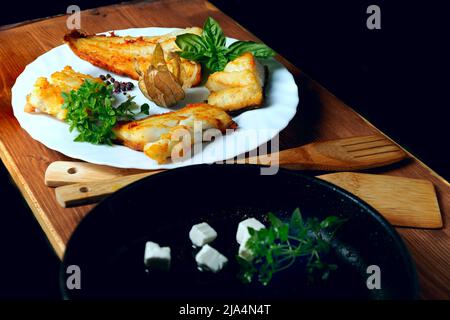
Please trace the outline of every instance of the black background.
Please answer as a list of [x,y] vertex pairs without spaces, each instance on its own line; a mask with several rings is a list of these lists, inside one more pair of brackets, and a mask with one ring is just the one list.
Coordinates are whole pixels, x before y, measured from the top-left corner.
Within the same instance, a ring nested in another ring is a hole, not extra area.
[[[444,5],[445,1],[374,1],[276,0],[272,1],[238,0],[212,0],[212,2],[297,66],[367,118],[379,128],[408,149],[445,178],[450,178],[448,150],[448,89],[449,81],[446,46],[449,38],[448,22],[450,13]],[[49,247],[43,234],[20,195],[8,178],[7,172],[2,167],[0,171],[1,199],[0,249],[2,255],[0,269],[0,297],[58,297],[57,271],[58,260]],[[42,0],[31,3],[19,1],[3,3],[0,12],[0,25],[65,13],[67,5],[76,4],[85,9],[108,4],[115,1],[57,1]],[[366,26],[367,8],[371,3],[381,7],[381,30],[368,30]]]

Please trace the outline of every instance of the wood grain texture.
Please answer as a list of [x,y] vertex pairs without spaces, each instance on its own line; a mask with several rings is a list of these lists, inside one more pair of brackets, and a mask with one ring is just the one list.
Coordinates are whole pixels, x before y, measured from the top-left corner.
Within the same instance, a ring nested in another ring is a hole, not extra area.
[[348,191],[362,199],[376,209],[392,224],[396,226],[405,226],[409,227],[437,229],[443,227],[442,219],[433,184],[426,180],[414,179],[394,176],[382,175],[366,174],[351,172],[340,172],[336,173],[328,174],[317,176],[320,178],[336,185]]
[[[50,241],[57,254],[62,257],[67,242],[75,227],[92,206],[63,209],[57,203],[52,189],[44,185],[44,172],[50,163],[57,160],[71,160],[55,151],[50,150],[31,138],[26,132],[21,129],[13,115],[11,105],[11,90],[16,78],[29,63],[48,50],[62,43],[62,38],[66,31],[66,16],[61,16],[0,31],[0,154],[2,159]],[[173,0],[119,5],[84,11],[82,15],[82,28],[91,33],[123,28],[156,26],[169,27],[177,27],[200,26],[208,16],[214,17],[221,24],[227,36],[248,40],[257,40],[251,33],[209,3],[202,0],[181,1]],[[284,59],[279,58],[296,77],[296,81],[301,89],[299,111],[288,127],[280,135],[281,148],[289,148],[320,140],[379,133],[377,129],[337,98]],[[442,230],[398,229],[409,249],[415,261],[420,280],[422,298],[450,298],[450,229],[447,225]],[[450,185],[416,158],[388,168],[372,170],[371,172],[422,179],[426,179],[433,183],[438,193],[438,199],[445,221],[450,215]]]

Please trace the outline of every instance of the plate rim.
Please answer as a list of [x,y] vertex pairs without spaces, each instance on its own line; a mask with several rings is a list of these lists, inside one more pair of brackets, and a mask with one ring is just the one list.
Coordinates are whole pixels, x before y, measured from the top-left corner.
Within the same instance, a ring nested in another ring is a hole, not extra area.
[[[59,143],[53,142],[36,135],[34,131],[30,131],[25,129],[31,125],[26,125],[21,116],[15,113],[24,108],[19,106],[15,107],[13,103],[16,96],[25,94],[19,92],[18,83],[24,81],[21,77],[25,77],[27,69],[33,64],[51,51],[67,46],[67,44],[62,44],[48,50],[34,59],[33,61],[26,65],[22,72],[16,78],[14,84],[11,89],[11,102],[13,114],[20,126],[32,139],[37,141],[48,148],[71,158],[101,165],[106,165],[119,168],[124,168],[148,170],[167,169],[192,165],[203,163],[209,163],[210,159],[202,159],[196,163],[190,158],[178,164],[173,162],[169,162],[165,164],[160,164],[156,165],[151,162],[143,165],[136,165],[133,161],[125,162],[124,160],[122,165],[110,161],[106,159],[95,159],[89,158],[87,150],[81,155],[79,154],[84,152],[73,151],[70,147],[60,148]],[[279,123],[281,124],[272,132],[264,134],[264,139],[258,139],[256,148],[272,139],[286,128],[298,112],[300,103],[299,94],[299,88],[294,76],[282,63],[271,57],[270,62],[282,67],[286,77],[289,77],[289,82],[283,81],[289,84],[286,88],[295,89],[295,94],[291,94],[289,105],[295,104],[295,107],[289,107],[290,112],[287,117],[280,118]],[[142,28],[136,28],[118,29],[97,33],[98,34],[107,34],[111,32],[124,33],[131,30],[137,32],[140,30],[156,30],[159,35],[164,33],[183,29],[184,28],[161,27],[144,27]],[[213,161],[224,161],[231,157],[227,157],[223,159],[213,159]],[[233,139],[224,137],[222,144],[225,145],[227,140]],[[238,40],[227,36],[227,40],[233,41]],[[245,153],[254,149],[245,148]],[[100,70],[105,70],[95,66],[94,67]],[[36,116],[48,116],[47,115],[33,115]],[[166,110],[163,112],[169,112],[172,110]],[[223,157],[227,156],[225,151]],[[56,118],[51,120],[59,121]],[[77,57],[73,52],[70,53]],[[233,156],[239,156],[240,153]],[[119,146],[125,148],[124,146],[116,145]]]

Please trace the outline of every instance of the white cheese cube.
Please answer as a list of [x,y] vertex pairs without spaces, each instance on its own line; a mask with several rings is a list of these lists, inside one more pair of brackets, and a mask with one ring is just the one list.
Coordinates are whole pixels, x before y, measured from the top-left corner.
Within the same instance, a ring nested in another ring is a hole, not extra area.
[[160,247],[159,244],[149,241],[146,243],[144,257],[144,262],[147,267],[154,268],[162,270],[168,270],[170,266],[171,258],[171,252],[170,247]]
[[205,244],[195,257],[196,262],[200,266],[205,266],[211,271],[215,273],[221,270],[225,265],[228,261],[228,259],[218,251],[209,245]]
[[245,220],[244,220],[239,223],[237,232],[236,237],[236,239],[239,245],[240,244],[245,243],[250,237],[248,230],[249,227],[253,229],[258,230],[265,228],[265,227],[261,222],[254,218],[249,218]]
[[246,241],[242,243],[241,243],[239,247],[238,255],[242,258],[249,262],[253,260],[253,252],[249,249],[246,246],[247,241]]
[[192,227],[189,233],[189,237],[192,242],[195,246],[200,247],[206,244],[211,242],[217,237],[217,233],[210,225],[205,222],[199,224],[197,224]]

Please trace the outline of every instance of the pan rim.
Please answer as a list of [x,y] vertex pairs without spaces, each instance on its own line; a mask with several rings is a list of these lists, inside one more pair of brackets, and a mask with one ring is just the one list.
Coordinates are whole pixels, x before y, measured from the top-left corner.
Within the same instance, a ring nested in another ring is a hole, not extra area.
[[[319,185],[339,194],[355,203],[368,213],[379,223],[392,239],[395,244],[398,248],[398,253],[408,270],[405,271],[410,279],[412,292],[406,299],[415,300],[419,299],[420,288],[415,263],[404,241],[400,235],[390,223],[379,212],[366,202],[344,189],[329,182],[313,176],[304,173],[304,171],[279,168],[277,174],[281,174],[298,178]],[[259,170],[264,166],[251,164],[226,165],[220,164],[201,164],[177,168],[161,172],[155,175],[151,175],[133,183],[119,190],[103,200],[99,203],[84,216],[73,232],[67,244],[60,267],[59,280],[60,289],[63,299],[70,300],[70,291],[65,287],[66,279],[66,262],[69,250],[77,238],[81,228],[92,219],[93,213],[97,212],[101,212],[103,207],[116,198],[119,197],[142,184],[146,184],[148,180],[164,179],[166,175],[172,175],[178,172],[194,170],[221,170],[225,168],[231,170]]]

